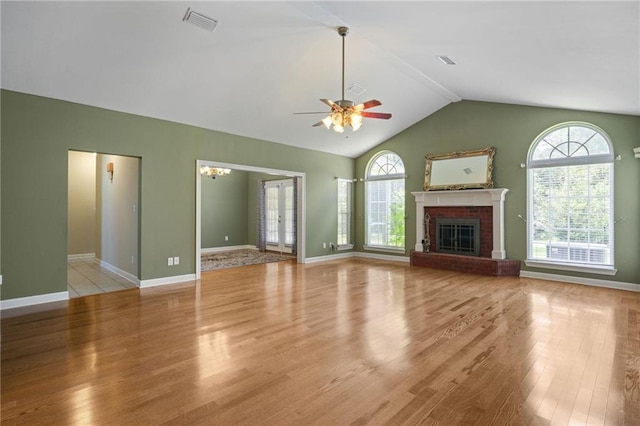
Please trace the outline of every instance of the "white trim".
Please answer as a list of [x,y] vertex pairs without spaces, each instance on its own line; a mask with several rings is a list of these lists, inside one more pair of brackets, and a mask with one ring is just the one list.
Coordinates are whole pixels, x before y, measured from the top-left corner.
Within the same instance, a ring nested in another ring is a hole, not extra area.
[[67,260],[87,260],[94,259],[95,257],[95,253],[84,253],[80,254],[70,254],[67,256]]
[[534,260],[525,260],[524,262],[526,266],[537,268],[558,270],[575,272],[579,272],[613,276],[617,273],[617,269],[609,266],[585,265],[581,265],[553,262],[549,262]]
[[354,252],[350,252],[346,253],[307,258],[305,263],[316,263],[320,262],[340,259],[353,258],[366,258],[390,261],[395,261],[405,263],[410,263],[410,258],[406,256],[396,256],[372,253]]
[[252,245],[236,245],[234,246],[213,247],[207,248],[202,248],[201,250],[201,254],[206,254],[222,252],[227,251],[247,249],[253,250],[257,250],[257,247],[256,247]]
[[362,247],[364,248],[362,249],[370,251],[375,251],[391,253],[405,254],[405,248],[397,248],[377,246],[370,246],[366,245]]
[[348,253],[336,254],[330,255],[313,257],[305,259],[305,263],[308,264],[316,263],[321,262],[333,260],[350,258],[355,257],[355,252],[350,252]]
[[532,278],[569,283],[608,288],[631,291],[636,292],[640,292],[640,283],[631,283],[597,279],[561,275],[527,271],[522,270],[520,273],[520,277],[525,278]]
[[186,275],[173,276],[144,280],[140,280],[140,288],[147,288],[167,285],[181,283],[196,280],[196,274],[184,274]]
[[108,263],[100,259],[99,262],[100,266],[116,274],[130,282],[138,286],[140,285],[140,280],[132,274],[120,269],[119,268]]
[[53,302],[64,301],[69,301],[69,294],[67,290],[62,292],[51,293],[45,294],[11,299],[5,300],[0,301],[0,310],[4,310],[9,309],[34,305]]
[[410,257],[404,256],[396,256],[380,254],[373,253],[355,252],[355,257],[366,258],[377,259],[381,260],[394,261],[406,263],[410,263]]

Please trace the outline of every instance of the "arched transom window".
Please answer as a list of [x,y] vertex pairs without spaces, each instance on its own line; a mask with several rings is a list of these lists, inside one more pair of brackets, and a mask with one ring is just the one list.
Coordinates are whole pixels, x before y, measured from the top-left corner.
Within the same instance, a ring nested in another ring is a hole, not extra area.
[[604,273],[613,270],[613,151],[611,142],[604,131],[588,123],[564,123],[546,130],[531,145],[528,158],[528,239],[528,264],[539,262],[559,269],[581,267],[600,270]]
[[365,195],[366,201],[366,240],[365,247],[374,249],[378,248],[404,251],[405,243],[405,169],[401,158],[395,153],[388,151],[384,151],[375,155],[370,161],[366,171]]

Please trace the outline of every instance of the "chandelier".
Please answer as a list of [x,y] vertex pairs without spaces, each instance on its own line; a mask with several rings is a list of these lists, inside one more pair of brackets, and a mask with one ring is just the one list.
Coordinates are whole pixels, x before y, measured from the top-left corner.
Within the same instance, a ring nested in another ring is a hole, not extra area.
[[230,174],[231,170],[226,168],[213,167],[207,166],[203,166],[200,168],[200,172],[201,176],[205,176],[210,177],[214,179],[219,176],[224,176]]

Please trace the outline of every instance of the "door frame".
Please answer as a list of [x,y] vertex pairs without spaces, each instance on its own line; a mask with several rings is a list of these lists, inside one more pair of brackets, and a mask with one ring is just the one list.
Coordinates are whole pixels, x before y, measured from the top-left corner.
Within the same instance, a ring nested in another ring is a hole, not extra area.
[[196,200],[195,213],[196,217],[195,236],[195,274],[198,281],[201,277],[201,228],[202,224],[201,213],[202,198],[201,189],[201,181],[200,168],[204,166],[226,168],[233,170],[263,173],[279,176],[292,177],[298,177],[297,198],[296,212],[297,216],[296,238],[297,244],[297,263],[305,263],[306,233],[306,173],[302,172],[275,169],[214,161],[197,159],[195,163],[195,180]]
[[[267,241],[264,242],[268,250],[278,251],[282,253],[293,253],[291,248],[286,249],[286,224],[287,218],[285,213],[284,221],[279,219],[278,234],[278,247],[276,248]],[[283,206],[286,214],[286,205],[284,205],[286,201],[286,194],[281,192],[283,184],[293,187],[293,178],[287,178],[285,179],[281,179],[265,181],[265,187],[273,186],[278,185],[278,212]],[[267,221],[265,221],[266,231],[268,235],[268,226]],[[262,207],[266,213],[267,208],[266,205]],[[265,205],[267,201],[265,192]],[[279,240],[283,237],[283,241]],[[293,209],[293,210],[295,214],[295,209]],[[282,217],[281,213],[280,217]]]

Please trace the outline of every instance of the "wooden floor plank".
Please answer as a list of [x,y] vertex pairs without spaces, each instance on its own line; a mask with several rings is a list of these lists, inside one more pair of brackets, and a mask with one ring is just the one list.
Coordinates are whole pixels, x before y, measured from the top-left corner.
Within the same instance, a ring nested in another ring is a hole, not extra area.
[[284,262],[204,272],[201,281],[140,290],[134,289],[2,312],[1,382],[2,424],[125,424],[367,425],[462,424],[495,425],[580,424],[640,424],[640,293],[513,277],[486,277],[369,259],[347,259],[306,265]]

